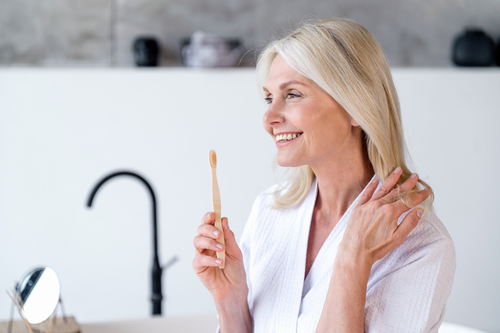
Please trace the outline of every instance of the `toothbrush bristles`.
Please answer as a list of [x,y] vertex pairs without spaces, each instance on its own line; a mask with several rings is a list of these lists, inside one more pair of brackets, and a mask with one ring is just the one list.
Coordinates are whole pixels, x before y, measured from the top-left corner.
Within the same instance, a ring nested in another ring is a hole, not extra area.
[[209,159],[211,167],[215,168],[217,165],[217,159],[216,154],[214,150],[210,150],[209,155]]

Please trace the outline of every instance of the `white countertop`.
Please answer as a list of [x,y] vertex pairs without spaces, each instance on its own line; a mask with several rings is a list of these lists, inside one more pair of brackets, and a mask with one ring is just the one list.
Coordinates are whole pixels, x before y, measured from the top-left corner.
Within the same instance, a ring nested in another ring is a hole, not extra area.
[[156,333],[192,333],[215,332],[218,325],[218,323],[216,315],[203,315],[205,316],[187,317],[154,317],[150,318],[112,322],[94,323],[80,324],[81,333],[111,333],[115,332],[126,333],[135,333],[139,332]]
[[[139,319],[93,323],[81,323],[73,317],[68,317],[67,323],[63,322],[60,316],[56,320],[56,325],[52,326],[50,330],[53,333],[62,333],[77,332],[79,327],[81,333],[157,333],[205,333],[215,333],[218,323],[216,314],[211,315],[172,317],[154,317]],[[28,328],[22,320],[16,318],[12,327],[12,333],[29,333]],[[9,321],[0,321],[0,333],[8,333]],[[39,325],[31,326],[36,330],[41,329],[44,331],[48,330],[49,320]]]
[[[215,315],[206,315],[208,316],[187,317],[165,318],[161,317],[136,320],[113,322],[109,322],[98,324],[81,324],[81,333],[114,333],[112,332],[129,333],[143,332],[154,333],[158,332],[167,333],[172,333],[177,332],[182,333],[215,332],[218,324],[217,319]],[[449,323],[443,323],[439,330],[439,333],[487,333],[475,329]]]
[[[80,329],[80,333],[141,333],[145,332],[150,333],[202,333],[206,332],[211,333],[215,333],[218,323],[216,315],[191,316],[177,317],[153,317],[141,319],[95,323],[82,323],[78,325]],[[486,333],[486,332],[463,326],[449,323],[443,323],[439,329],[439,333]],[[51,331],[54,333],[67,332],[75,332],[78,330],[73,317],[70,317],[67,325],[57,326],[53,326]],[[12,333],[29,333],[27,328],[21,320],[15,320]],[[7,332],[8,321],[0,322],[0,332]]]

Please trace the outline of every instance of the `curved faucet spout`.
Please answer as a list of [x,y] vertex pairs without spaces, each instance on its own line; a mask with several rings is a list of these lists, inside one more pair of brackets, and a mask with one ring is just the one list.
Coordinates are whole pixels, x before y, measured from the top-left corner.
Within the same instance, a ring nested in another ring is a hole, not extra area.
[[154,253],[152,272],[152,293],[151,300],[153,304],[153,308],[152,315],[161,315],[161,303],[163,298],[162,293],[162,282],[161,284],[162,269],[159,263],[158,250],[157,214],[157,210],[156,197],[152,187],[146,179],[136,173],[128,171],[120,171],[109,174],[96,184],[91,193],[87,202],[87,207],[91,207],[95,196],[100,187],[106,182],[112,178],[119,176],[131,176],[141,181],[147,188],[150,194],[152,202],[153,235],[153,255]]

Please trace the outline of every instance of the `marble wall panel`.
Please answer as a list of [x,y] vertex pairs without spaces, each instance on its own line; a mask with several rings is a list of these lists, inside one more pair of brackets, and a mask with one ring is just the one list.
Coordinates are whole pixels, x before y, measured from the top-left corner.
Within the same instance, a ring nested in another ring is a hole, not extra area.
[[42,44],[42,26],[40,16],[36,14],[39,10],[39,3],[29,0],[8,1],[0,0],[0,63],[4,64],[17,63],[38,63],[43,56]]
[[246,58],[250,64],[255,55],[272,39],[290,29],[304,19],[339,17],[351,18],[367,27],[377,38],[387,55],[389,63],[393,66],[426,67],[442,67],[451,66],[450,55],[453,38],[467,26],[481,27],[496,39],[500,38],[500,0],[438,0],[430,1],[408,0],[338,0],[332,1],[276,0],[272,1],[256,0],[186,0],[180,1],[160,0],[0,0],[0,66],[23,65],[47,66],[62,65],[133,66],[132,43],[137,36],[154,35],[160,42],[163,49],[161,65],[175,65],[180,63],[180,40],[200,30],[228,37],[240,37],[249,51]]
[[109,1],[95,0],[18,0],[14,1],[0,0],[0,63],[4,64],[61,65],[108,65],[110,61],[110,45],[109,41],[110,29],[110,6]]

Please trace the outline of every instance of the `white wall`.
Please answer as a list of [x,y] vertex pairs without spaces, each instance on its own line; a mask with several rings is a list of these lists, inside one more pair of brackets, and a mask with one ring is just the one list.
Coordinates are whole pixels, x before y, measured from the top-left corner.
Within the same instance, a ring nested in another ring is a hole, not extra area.
[[452,293],[448,301],[446,320],[483,329],[489,332],[500,332],[500,319],[498,305],[500,298],[500,244],[498,240],[500,236],[500,132],[497,127],[500,122],[500,70],[444,70],[396,71],[395,78],[402,104],[406,135],[411,154],[418,171],[429,181],[436,193],[436,213],[447,227],[455,243],[457,258],[457,266]]
[[[164,276],[164,313],[169,316],[215,312],[212,300],[190,267],[193,254],[192,241],[201,216],[211,209],[208,150],[217,150],[219,165],[218,172],[224,212],[236,234],[240,236],[255,195],[274,182],[270,167],[276,149],[260,124],[266,106],[257,93],[252,69],[195,71],[182,69],[143,70],[54,70],[13,69],[0,71],[0,287],[7,289],[29,268],[35,265],[52,266],[60,276],[66,309],[81,322],[136,318],[149,316],[149,269],[151,265],[151,224],[149,198],[143,186],[131,178],[115,179],[101,188],[90,211],[85,204],[91,188],[99,178],[112,171],[126,169],[139,172],[152,182],[159,198],[160,254],[163,263],[176,254],[180,259]],[[436,210],[453,237],[457,252],[457,268],[454,287],[449,300],[446,320],[500,333],[500,320],[496,306],[500,298],[500,262],[496,257],[500,249],[499,199],[500,133],[497,129],[500,118],[500,72],[495,70],[412,70],[394,69],[394,77],[400,94],[407,140],[417,170],[436,190]],[[10,309],[9,297],[0,295],[0,318],[7,319]]]

